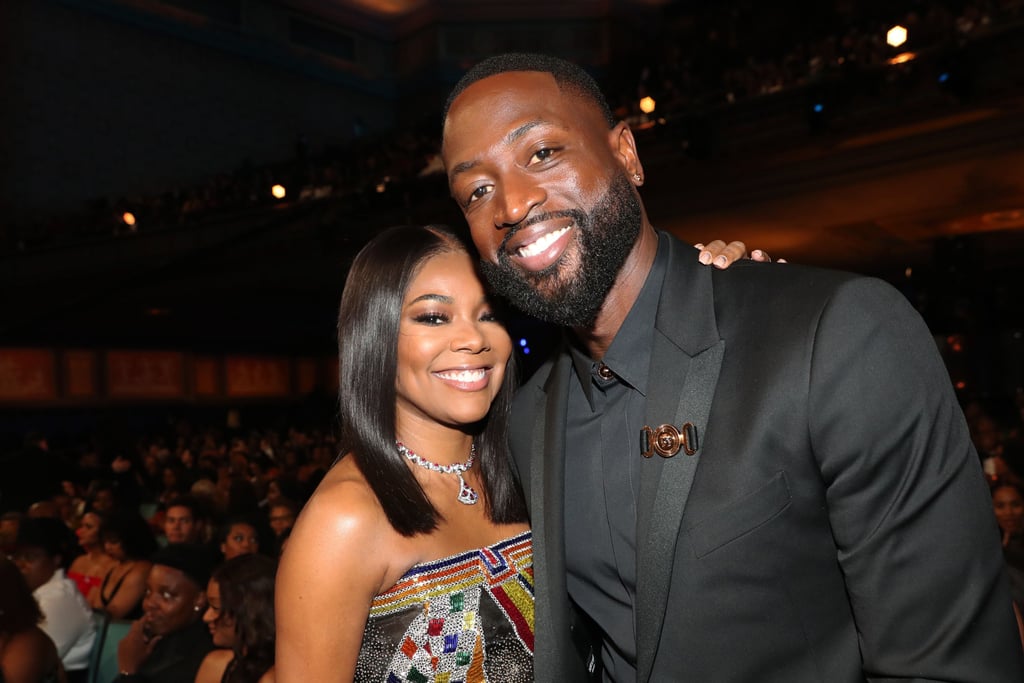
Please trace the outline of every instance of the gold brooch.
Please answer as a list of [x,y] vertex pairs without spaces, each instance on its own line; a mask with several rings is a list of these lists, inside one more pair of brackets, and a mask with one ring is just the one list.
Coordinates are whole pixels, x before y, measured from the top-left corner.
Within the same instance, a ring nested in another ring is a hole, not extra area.
[[697,452],[698,444],[696,427],[691,423],[687,422],[679,429],[669,424],[664,424],[654,428],[645,425],[641,430],[641,455],[646,458],[650,458],[655,453],[664,458],[670,458],[676,455],[681,447],[687,455],[693,455]]

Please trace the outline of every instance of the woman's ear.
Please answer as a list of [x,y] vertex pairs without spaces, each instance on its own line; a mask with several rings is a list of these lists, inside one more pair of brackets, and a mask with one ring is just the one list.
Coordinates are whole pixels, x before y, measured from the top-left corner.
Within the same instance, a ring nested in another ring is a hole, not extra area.
[[207,604],[206,593],[205,590],[199,592],[195,600],[193,610],[200,613],[206,610]]

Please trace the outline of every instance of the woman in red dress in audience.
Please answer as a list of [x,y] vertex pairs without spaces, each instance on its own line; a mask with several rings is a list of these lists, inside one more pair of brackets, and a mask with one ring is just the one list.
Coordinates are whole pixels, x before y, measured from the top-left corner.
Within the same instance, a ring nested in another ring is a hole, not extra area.
[[73,581],[86,599],[91,603],[102,582],[103,578],[116,562],[105,550],[101,535],[105,517],[95,510],[89,510],[82,516],[80,525],[75,532],[80,546],[84,552],[73,561],[67,571],[67,577]]

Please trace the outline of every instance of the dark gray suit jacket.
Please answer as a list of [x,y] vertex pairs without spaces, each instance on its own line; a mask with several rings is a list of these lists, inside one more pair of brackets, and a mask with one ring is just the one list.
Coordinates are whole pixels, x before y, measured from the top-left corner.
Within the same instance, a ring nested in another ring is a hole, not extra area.
[[[835,683],[894,680],[1024,682],[1024,657],[1016,630],[989,494],[946,370],[924,323],[901,294],[883,282],[833,271],[742,262],[725,271],[700,266],[692,249],[672,238],[668,271],[660,297],[646,424],[693,422],[699,433],[697,454],[643,460],[637,533],[638,681]],[[512,449],[532,514],[536,587],[536,680],[568,682],[584,678],[572,639],[579,636],[566,592],[563,501],[565,409],[572,368],[564,350],[539,370],[517,394],[512,417]]]

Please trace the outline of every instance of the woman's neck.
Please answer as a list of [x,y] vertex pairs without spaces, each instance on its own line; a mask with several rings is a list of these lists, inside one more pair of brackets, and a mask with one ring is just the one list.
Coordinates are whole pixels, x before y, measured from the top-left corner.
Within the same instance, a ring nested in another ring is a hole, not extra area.
[[473,444],[473,436],[465,432],[435,423],[417,422],[410,422],[396,426],[397,439],[407,448],[427,460],[439,465],[446,465],[466,462]]

